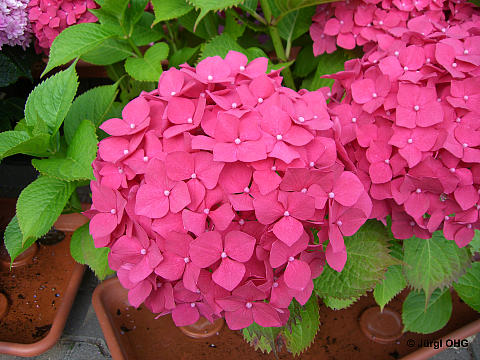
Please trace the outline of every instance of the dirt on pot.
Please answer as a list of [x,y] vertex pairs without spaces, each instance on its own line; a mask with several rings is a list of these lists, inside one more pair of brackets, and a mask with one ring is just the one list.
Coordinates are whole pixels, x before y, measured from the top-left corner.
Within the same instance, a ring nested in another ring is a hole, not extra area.
[[[274,354],[263,354],[244,342],[241,332],[229,330],[226,326],[216,335],[207,339],[198,340],[187,337],[175,326],[170,316],[163,316],[156,320],[154,315],[142,305],[138,310],[128,305],[127,294],[116,279],[110,279],[98,287],[94,296],[94,306],[114,359],[142,360],[157,359],[161,360],[172,359],[214,359],[223,360],[227,358],[236,359],[274,359]],[[326,359],[350,359],[363,360],[380,359],[384,360],[398,359],[418,349],[418,345],[426,341],[433,341],[479,318],[478,314],[463,302],[453,293],[453,311],[451,319],[443,329],[432,334],[424,335],[407,332],[398,340],[389,344],[378,344],[367,338],[360,330],[359,319],[364,310],[376,305],[372,295],[364,296],[348,309],[335,311],[328,308],[324,305],[320,304],[320,328],[312,347],[301,356],[301,360]],[[407,291],[398,295],[388,306],[399,313]],[[283,350],[279,355],[279,359],[293,359],[292,355]]]

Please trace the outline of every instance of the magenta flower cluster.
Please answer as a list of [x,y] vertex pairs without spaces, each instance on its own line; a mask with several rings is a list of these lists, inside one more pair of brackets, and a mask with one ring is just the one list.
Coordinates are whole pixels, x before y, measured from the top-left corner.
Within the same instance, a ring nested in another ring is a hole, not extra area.
[[97,22],[96,16],[89,12],[88,9],[93,9],[97,7],[96,3],[92,0],[31,0],[28,5],[29,13],[29,19],[32,24],[33,31],[37,40],[37,46],[42,50],[48,52],[56,36],[66,28],[74,24],[78,23]]
[[20,45],[25,49],[29,45],[31,38],[31,29],[26,10],[27,6],[28,0],[4,0],[0,2],[0,51],[3,45],[15,46]]
[[[384,220],[389,215],[392,219],[392,232],[397,239],[406,239],[415,236],[428,239],[434,231],[443,230],[444,236],[462,247],[468,244],[474,236],[474,229],[480,229],[480,58],[480,13],[468,4],[447,3],[448,12],[443,12],[442,18],[431,19],[432,11],[408,20],[406,27],[377,37],[380,41],[361,58],[345,62],[345,71],[329,76],[335,79],[333,100],[329,105],[333,120],[341,130],[340,139],[372,199],[373,204],[372,217]],[[426,2],[430,9],[437,2]]]
[[[163,73],[157,89],[132,100],[123,110],[122,119],[110,119],[100,126],[111,136],[99,142],[99,156],[93,165],[96,180],[91,183],[93,206],[87,213],[91,219],[90,230],[97,247],[110,247],[109,264],[115,270],[134,307],[144,303],[152,312],[171,315],[178,326],[193,324],[201,315],[210,320],[223,316],[232,330],[249,326],[253,321],[262,326],[281,326],[289,317],[288,306],[294,297],[304,305],[312,294],[314,278],[319,276],[326,261],[333,268],[341,272],[347,257],[343,237],[353,235],[370,215],[372,205],[361,181],[346,165],[347,152],[336,140],[336,136],[323,92],[294,91],[282,86],[278,70],[266,74],[268,61],[265,57],[248,62],[245,55],[231,51],[224,60],[218,56],[205,59],[194,68],[186,64],[179,70],[173,68]],[[319,230],[314,238],[311,228]],[[324,252],[324,243],[328,237],[329,241]]]
[[[455,37],[459,34],[453,34],[457,29],[454,25],[459,22],[477,16],[473,9],[473,5],[465,0],[348,0],[319,6],[310,29],[310,34],[314,42],[313,51],[316,56],[325,52],[330,53],[334,52],[338,46],[345,49],[352,49],[358,46],[363,46],[366,53],[376,44],[383,44],[383,48],[388,43],[391,36],[398,38],[405,33],[412,32],[419,33],[432,39],[440,37],[446,33],[448,28],[450,36]],[[453,17],[447,18],[445,13],[454,13]]]

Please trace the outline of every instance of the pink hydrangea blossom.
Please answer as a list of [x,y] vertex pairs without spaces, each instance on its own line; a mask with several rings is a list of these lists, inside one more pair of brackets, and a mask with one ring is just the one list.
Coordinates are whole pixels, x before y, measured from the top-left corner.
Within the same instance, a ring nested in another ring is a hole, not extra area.
[[31,0],[28,4],[28,17],[32,25],[32,29],[37,40],[36,44],[40,50],[48,52],[56,36],[66,28],[74,24],[79,23],[96,22],[98,18],[87,10],[97,8],[97,4],[92,0]]
[[[396,15],[395,21],[381,24],[369,21],[366,28],[360,30],[357,40],[365,35],[366,29],[377,28],[376,38],[371,38],[364,57],[345,63],[345,71],[328,76],[335,79],[333,99],[328,105],[333,119],[340,129],[340,139],[356,173],[371,196],[373,208],[371,216],[386,222],[386,217],[391,216],[393,234],[398,240],[413,237],[430,238],[435,231],[442,230],[445,237],[463,247],[471,241],[475,229],[480,229],[480,179],[477,171],[480,161],[480,92],[477,56],[480,50],[478,35],[480,28],[480,12],[471,3],[446,1],[438,5],[435,1],[398,2],[394,1],[384,15]],[[334,243],[338,232],[334,225],[340,221],[343,226],[349,222],[352,229],[345,232],[339,227],[341,235],[346,236],[357,228],[356,218],[364,215],[353,207],[346,209],[335,207],[330,218],[330,241]],[[335,16],[351,16],[346,13],[354,5],[345,3],[334,3]],[[363,6],[376,8],[374,15],[387,2]],[[356,8],[354,18],[357,22],[356,15],[367,10]],[[383,98],[378,104],[373,101],[379,97]],[[327,250],[326,260],[330,263]]]
[[[193,323],[201,316],[211,320],[223,316],[232,330],[244,328],[254,321],[263,326],[281,326],[289,319],[288,305],[294,298],[304,305],[313,293],[313,279],[321,274],[326,263],[339,272],[343,269],[348,255],[343,244],[343,236],[351,236],[370,215],[371,202],[359,177],[348,169],[351,165],[340,139],[339,129],[332,120],[322,91],[310,92],[303,90],[297,93],[282,86],[278,70],[266,74],[268,61],[262,57],[249,62],[243,54],[231,51],[224,59],[217,57],[204,59],[194,68],[187,65],[163,72],[156,90],[142,94],[125,106],[121,119],[109,119],[100,127],[112,136],[100,141],[98,157],[93,163],[96,180],[91,183],[95,206],[87,213],[91,217],[90,230],[97,246],[110,246],[109,264],[117,272],[122,285],[129,290],[129,300],[134,307],[144,303],[152,311],[161,315],[171,313],[176,324],[181,326]],[[322,244],[330,231],[336,238],[324,248]],[[325,235],[316,243],[312,234],[313,228]]]

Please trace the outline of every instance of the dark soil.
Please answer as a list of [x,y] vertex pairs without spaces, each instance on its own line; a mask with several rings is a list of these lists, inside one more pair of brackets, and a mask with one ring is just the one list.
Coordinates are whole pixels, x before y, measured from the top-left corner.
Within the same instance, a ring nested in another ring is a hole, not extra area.
[[[267,355],[255,350],[244,341],[240,332],[232,331],[225,326],[217,335],[207,339],[197,340],[186,337],[173,323],[170,316],[165,316],[155,320],[155,316],[142,306],[137,310],[128,305],[125,289],[124,291],[117,282],[107,288],[102,295],[102,300],[107,309],[109,318],[113,324],[117,340],[129,360],[170,359],[216,359],[220,360],[233,359],[275,359],[273,354]],[[363,310],[376,304],[371,294],[360,299],[349,309],[334,311],[320,303],[320,317],[321,325],[313,346],[305,353],[300,356],[301,360],[325,359],[386,360],[399,358],[418,349],[417,344],[425,340],[435,340],[480,317],[480,315],[466,305],[454,294],[453,299],[453,314],[448,324],[440,331],[427,335],[415,334],[407,332],[398,341],[386,345],[378,344],[370,340],[361,332],[358,320]],[[389,306],[400,313],[402,301],[408,293],[404,291]],[[279,359],[294,359],[284,349],[279,355]],[[416,345],[409,347],[407,343],[412,338]]]

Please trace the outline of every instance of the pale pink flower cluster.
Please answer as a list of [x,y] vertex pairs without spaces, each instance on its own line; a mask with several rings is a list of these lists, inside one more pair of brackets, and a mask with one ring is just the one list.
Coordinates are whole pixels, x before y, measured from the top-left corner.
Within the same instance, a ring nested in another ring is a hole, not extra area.
[[480,55],[480,17],[478,11],[466,4],[447,3],[448,10],[439,18],[431,19],[431,10],[410,19],[404,29],[396,28],[393,33],[377,35],[378,42],[362,58],[345,62],[345,71],[329,76],[337,80],[333,86],[334,100],[329,104],[332,117],[341,131],[339,139],[346,149],[349,156],[373,201],[372,217],[384,220],[389,215],[392,219],[392,232],[397,239],[406,239],[411,237],[430,238],[435,230],[443,230],[444,236],[462,247],[468,244],[474,236],[474,229],[480,229]]
[[32,25],[33,31],[37,41],[36,45],[42,50],[48,52],[55,38],[66,28],[77,23],[97,22],[97,17],[87,10],[99,7],[93,0],[31,0],[28,5],[29,19]]
[[96,180],[91,183],[94,206],[87,214],[91,217],[90,230],[97,247],[110,247],[109,264],[115,270],[134,307],[144,303],[153,312],[163,314],[170,313],[178,326],[192,324],[202,315],[211,320],[223,316],[232,330],[249,326],[253,321],[262,326],[282,326],[289,317],[288,306],[294,297],[304,305],[312,295],[313,281],[322,272],[325,262],[338,271],[343,269],[347,256],[343,236],[352,236],[370,215],[372,205],[361,181],[350,169],[346,151],[337,140],[323,92],[294,91],[281,86],[279,71],[266,72],[268,60],[261,57],[248,63],[246,55],[231,51],[224,60],[218,56],[205,59],[194,68],[184,64],[180,70],[173,68],[163,73],[157,89],[133,100],[124,108],[122,119],[111,119],[100,125],[110,136],[99,143],[99,158],[93,163]]

